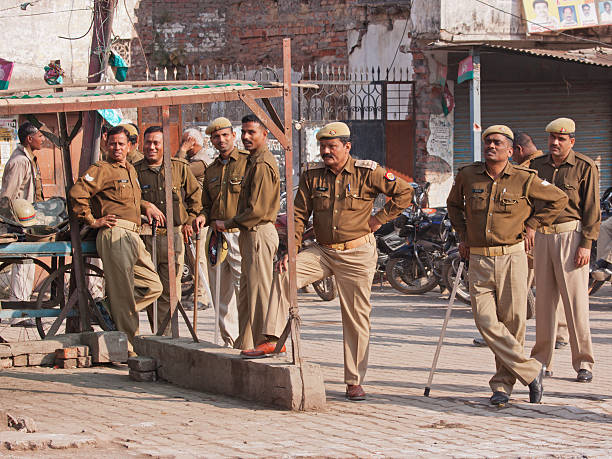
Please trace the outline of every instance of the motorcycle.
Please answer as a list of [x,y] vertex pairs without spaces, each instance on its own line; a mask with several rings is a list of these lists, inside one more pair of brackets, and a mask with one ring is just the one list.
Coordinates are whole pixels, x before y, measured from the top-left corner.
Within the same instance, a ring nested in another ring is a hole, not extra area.
[[[591,272],[598,269],[597,263],[597,243],[596,240],[591,249],[590,268],[588,290],[590,296],[594,294],[608,281],[600,281],[593,278]],[[601,211],[601,219],[602,223],[605,219],[612,218],[612,187],[608,187],[603,193],[600,201]]]

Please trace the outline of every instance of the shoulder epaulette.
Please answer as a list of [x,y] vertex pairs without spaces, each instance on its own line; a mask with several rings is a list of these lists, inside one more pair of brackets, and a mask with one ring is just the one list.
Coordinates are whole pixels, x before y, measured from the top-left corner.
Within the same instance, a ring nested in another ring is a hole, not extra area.
[[582,160],[586,162],[590,165],[592,166],[596,166],[596,164],[593,160],[593,159],[586,155],[578,152],[574,152],[576,158]]
[[528,172],[537,174],[538,173],[537,170],[529,168],[530,167],[518,165],[514,164],[516,165],[513,165],[514,168],[519,170],[526,171]]
[[458,170],[461,171],[459,170],[465,169],[471,167],[481,166],[485,163],[481,161],[477,161],[475,162],[461,166]]
[[305,171],[317,169],[324,169],[325,167],[325,163],[321,161],[320,162],[314,161],[312,162],[306,162],[302,164],[302,171]]
[[238,152],[242,154],[248,155],[250,154],[249,151],[241,149],[238,149]]
[[355,161],[355,165],[356,167],[367,168],[373,170],[374,170],[378,167],[378,163],[377,162],[372,160],[367,160],[359,159]]
[[172,157],[171,160],[172,161],[185,164],[185,165],[189,165],[189,163],[186,159],[182,158]]

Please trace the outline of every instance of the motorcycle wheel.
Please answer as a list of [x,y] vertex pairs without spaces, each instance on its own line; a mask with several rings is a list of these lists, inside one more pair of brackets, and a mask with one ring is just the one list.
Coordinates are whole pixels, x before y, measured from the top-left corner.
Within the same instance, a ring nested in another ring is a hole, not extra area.
[[337,297],[337,289],[334,275],[326,278],[319,281],[314,282],[312,285],[318,295],[322,300],[327,301],[331,301]]
[[[450,294],[452,291],[457,272],[461,259],[458,255],[451,258],[446,262],[444,264],[442,273],[444,281],[445,282]],[[464,265],[464,269],[463,269],[460,282],[457,289],[456,296],[457,299],[466,304],[471,304],[469,289],[469,283],[468,278],[467,265]]]
[[387,279],[393,288],[403,293],[410,294],[421,294],[432,290],[438,284],[439,280],[434,274],[431,266],[427,265],[424,272],[416,262],[411,258],[393,258],[388,261],[385,270]]

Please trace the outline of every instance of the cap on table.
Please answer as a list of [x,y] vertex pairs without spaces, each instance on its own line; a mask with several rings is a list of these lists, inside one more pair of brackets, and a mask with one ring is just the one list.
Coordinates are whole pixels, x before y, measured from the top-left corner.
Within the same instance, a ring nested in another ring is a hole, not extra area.
[[333,122],[327,124],[317,132],[316,137],[317,140],[326,139],[331,139],[341,137],[350,137],[350,130],[348,126],[344,123],[340,122]]
[[508,126],[502,125],[494,125],[489,127],[483,132],[482,136],[483,142],[487,136],[493,134],[500,134],[505,136],[511,140],[514,140],[514,135],[512,130]]
[[568,118],[562,118],[558,118],[554,120],[547,125],[545,129],[547,133],[567,134],[571,134],[575,133],[575,123],[572,119]]
[[230,120],[224,117],[220,117],[215,119],[214,119],[207,127],[205,131],[206,135],[210,135],[218,130],[226,128],[232,128],[232,124],[231,124]]

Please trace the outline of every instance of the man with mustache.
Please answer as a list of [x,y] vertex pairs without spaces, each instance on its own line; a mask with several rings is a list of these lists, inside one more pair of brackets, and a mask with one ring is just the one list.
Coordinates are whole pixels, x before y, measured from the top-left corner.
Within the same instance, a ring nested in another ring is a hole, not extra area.
[[263,334],[264,321],[267,314],[273,274],[273,259],[278,247],[278,235],[274,225],[280,205],[280,176],[276,160],[267,147],[267,130],[259,118],[251,114],[242,118],[242,143],[249,153],[239,195],[237,213],[232,217],[215,220],[211,226],[213,230],[222,231],[236,228],[240,229],[239,242],[241,261],[240,289],[238,307],[239,335],[234,344],[234,348],[243,349],[251,349],[256,345],[255,340]]
[[[235,145],[236,136],[231,123],[227,118],[221,117],[212,121],[206,129],[206,134],[210,135],[211,142],[219,152],[219,156],[206,169],[203,176],[202,211],[193,224],[197,232],[202,230],[204,226],[218,220],[226,220],[235,216],[238,208],[238,203],[249,155],[247,151],[238,149]],[[220,334],[226,346],[233,347],[239,333],[237,301],[240,292],[241,260],[239,245],[239,227],[225,230],[224,237],[228,245],[226,258],[219,267],[221,277],[220,282],[220,303],[214,306],[219,309],[219,326]],[[211,266],[208,271],[211,286],[216,286],[217,268]]]
[[[316,243],[299,253],[296,262],[297,287],[300,288],[335,274],[341,306],[344,348],[344,380],[347,385],[346,398],[352,401],[365,400],[366,394],[362,387],[368,364],[371,304],[370,292],[377,261],[376,243],[373,233],[383,224],[395,218],[412,202],[413,190],[405,181],[386,171],[372,160],[358,160],[351,157],[350,129],[345,123],[335,122],[324,126],[317,134],[322,162],[308,164],[307,169],[302,172],[295,200],[295,229],[296,247],[300,247],[304,228],[312,213],[316,239]],[[271,299],[266,325],[255,349],[244,353],[246,357],[257,358],[272,354],[288,317],[289,303],[289,280],[287,274],[279,275],[280,293]],[[380,192],[391,198],[376,214],[372,215],[373,203]],[[287,271],[288,255],[279,264],[279,271]]]
[[592,244],[598,237],[601,219],[599,197],[599,172],[596,164],[587,156],[574,151],[575,137],[575,122],[568,118],[559,118],[547,124],[549,154],[532,160],[531,167],[538,171],[539,176],[560,188],[568,196],[568,204],[554,221],[539,228],[535,238],[535,272],[538,289],[536,297],[536,343],[531,353],[546,369],[552,376],[553,351],[555,340],[556,311],[559,298],[563,303],[569,333],[573,367],[577,373],[577,382],[591,382],[594,359],[589,322],[589,306],[588,287],[590,252]]
[[543,393],[543,367],[535,358],[526,358],[523,351],[527,300],[527,252],[533,245],[535,229],[553,221],[567,203],[567,199],[563,192],[537,176],[535,171],[511,164],[509,160],[513,152],[514,133],[506,126],[497,125],[487,128],[482,135],[484,143],[484,161],[463,167],[458,172],[447,200],[449,218],[459,237],[459,250],[462,257],[469,258],[469,278],[472,309],[476,325],[495,357],[497,371],[489,383],[493,392],[489,402],[494,405],[507,404],[516,380],[529,387],[530,403],[539,403]]

